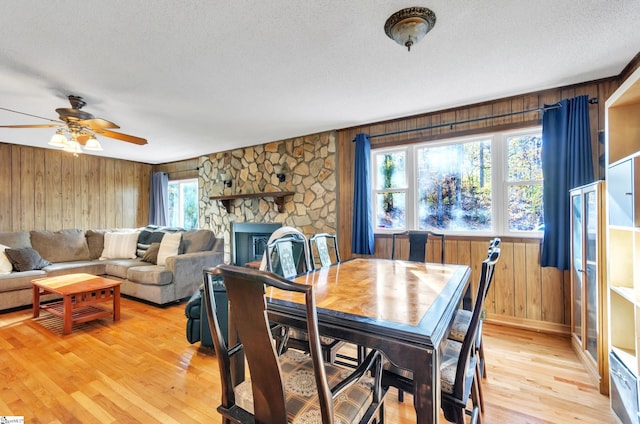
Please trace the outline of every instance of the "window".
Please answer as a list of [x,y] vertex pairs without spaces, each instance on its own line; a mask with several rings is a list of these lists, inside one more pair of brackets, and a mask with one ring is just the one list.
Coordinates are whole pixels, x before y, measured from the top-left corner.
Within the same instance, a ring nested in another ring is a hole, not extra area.
[[484,135],[470,138],[448,140],[383,149],[372,150],[374,207],[377,232],[394,231],[410,229],[426,230],[431,229],[458,234],[503,234],[539,236],[543,225],[542,206],[541,129],[535,128],[522,131]]
[[198,227],[198,179],[186,179],[184,180],[177,180],[169,181],[168,190],[168,225],[174,227],[182,227],[188,229],[193,229]]

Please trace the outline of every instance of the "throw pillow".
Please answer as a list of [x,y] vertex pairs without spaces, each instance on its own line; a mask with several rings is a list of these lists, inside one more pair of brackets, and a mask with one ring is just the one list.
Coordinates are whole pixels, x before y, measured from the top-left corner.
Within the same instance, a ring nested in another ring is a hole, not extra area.
[[136,259],[136,251],[138,236],[139,236],[138,232],[108,232],[104,234],[104,248],[100,259]]
[[160,243],[157,259],[157,265],[162,265],[163,267],[166,263],[166,258],[172,256],[178,255],[180,244],[182,237],[182,233],[166,233]]
[[4,252],[12,264],[14,270],[18,272],[33,270],[39,270],[52,264],[48,261],[44,260],[36,250],[32,248],[20,248],[16,249],[6,248]]
[[5,249],[9,249],[10,247],[0,244],[0,274],[8,274],[12,272],[13,270],[13,266],[12,264],[5,253]]
[[153,264],[157,264],[157,258],[159,250],[160,244],[161,243],[152,243],[147,249],[144,254],[142,258],[143,262],[148,262]]

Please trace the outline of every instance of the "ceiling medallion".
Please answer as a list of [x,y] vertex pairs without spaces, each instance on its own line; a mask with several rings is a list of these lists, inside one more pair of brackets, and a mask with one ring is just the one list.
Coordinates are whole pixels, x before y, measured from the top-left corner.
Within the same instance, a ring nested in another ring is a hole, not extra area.
[[384,26],[385,32],[388,36],[399,44],[407,47],[409,52],[413,44],[418,42],[434,27],[436,20],[435,13],[429,9],[424,7],[409,7],[401,10],[395,13],[388,18]]

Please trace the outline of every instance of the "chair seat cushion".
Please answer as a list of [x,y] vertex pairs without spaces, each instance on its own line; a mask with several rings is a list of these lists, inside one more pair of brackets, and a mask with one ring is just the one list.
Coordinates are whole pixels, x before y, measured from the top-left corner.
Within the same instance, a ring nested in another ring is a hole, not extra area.
[[[311,358],[309,355],[289,348],[280,358],[280,363],[285,384],[288,419],[289,423],[309,424],[322,422]],[[363,377],[359,382],[349,387],[334,403],[334,414],[336,423],[351,423],[360,421],[372,401],[374,380],[370,377]],[[250,378],[235,387],[236,404],[248,412],[253,413],[253,398]],[[333,387],[353,371],[342,367],[329,364],[325,364],[329,386]]]
[[[453,394],[457,367],[461,349],[462,347],[462,343],[448,339],[446,341],[444,350],[442,356],[443,359],[440,367],[441,381],[441,389],[444,393]],[[474,378],[476,357],[472,356],[466,370],[465,383],[465,387],[463,393],[470,393],[471,384]]]
[[462,309],[458,309],[456,312],[451,329],[448,338],[459,342],[463,342],[471,321],[472,311]]
[[[453,394],[457,365],[462,343],[447,338],[442,355],[442,362],[440,367],[441,385],[441,389],[444,393]],[[385,361],[383,367],[385,371],[395,374],[407,380],[413,380],[413,372],[396,366],[389,361]],[[471,383],[469,377],[473,378],[475,367],[475,357],[472,357],[471,362],[467,370],[467,384]]]

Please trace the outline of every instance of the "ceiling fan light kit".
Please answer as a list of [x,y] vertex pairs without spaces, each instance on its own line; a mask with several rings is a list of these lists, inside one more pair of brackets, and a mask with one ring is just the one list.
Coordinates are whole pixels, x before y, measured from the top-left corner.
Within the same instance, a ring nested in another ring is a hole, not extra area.
[[424,7],[411,7],[400,10],[389,17],[385,23],[384,29],[387,36],[395,41],[399,44],[405,46],[409,51],[414,44],[418,42],[434,27],[436,20],[435,13],[429,9]]
[[84,148],[85,150],[98,151],[102,151],[103,149],[101,145],[94,135],[85,142]]
[[80,109],[87,104],[80,96],[69,95],[68,99],[72,108],[56,108],[60,120],[54,120],[4,108],[0,109],[51,121],[51,124],[19,125],[4,125],[0,128],[57,128],[56,132],[52,137],[48,144],[72,153],[77,157],[83,150],[96,151],[102,151],[103,149],[95,134],[139,145],[148,144],[146,139],[117,132],[110,130],[120,128],[117,124],[101,118],[97,118],[93,115]]

